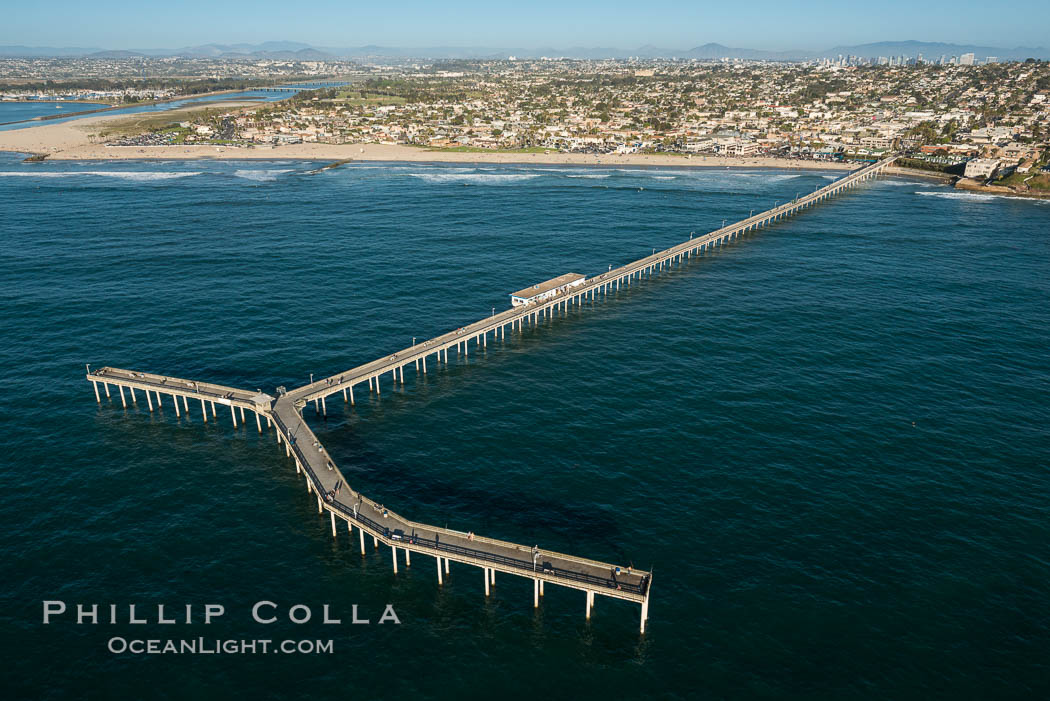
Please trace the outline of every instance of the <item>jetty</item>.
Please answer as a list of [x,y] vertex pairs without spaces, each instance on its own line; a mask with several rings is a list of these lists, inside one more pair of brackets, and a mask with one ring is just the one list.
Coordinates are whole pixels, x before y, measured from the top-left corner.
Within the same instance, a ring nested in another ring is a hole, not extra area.
[[502,312],[295,389],[277,388],[274,394],[113,367],[87,368],[86,380],[93,384],[96,399],[101,405],[103,393],[112,402],[116,390],[124,407],[139,404],[139,391],[151,412],[172,403],[177,416],[199,416],[203,422],[216,421],[228,410],[234,428],[253,420],[259,432],[270,431],[304,480],[306,492],[316,499],[319,515],[327,512],[334,538],[345,524],[349,538],[356,532],[362,556],[381,545],[390,549],[393,571],[397,573],[401,560],[410,568],[412,555],[434,559],[439,586],[450,576],[450,562],[482,569],[484,596],[490,596],[498,572],[533,580],[533,605],[538,608],[547,583],[585,592],[585,617],[591,618],[596,594],[641,605],[640,633],[646,633],[653,572],[584,558],[453,529],[415,522],[353,489],[304,418],[304,412],[312,403],[314,415],[327,416],[327,400],[341,394],[344,403],[354,405],[363,392],[381,394],[383,384],[404,385],[405,368],[420,375],[447,366],[449,349],[466,357],[473,342],[475,349],[506,342],[506,336],[589,300],[599,300],[620,288],[636,284],[667,268],[726,244],[748,232],[768,226],[877,176],[896,159],[895,155],[862,168],[811,193],[745,219],[598,275],[558,287],[550,297],[544,294]]

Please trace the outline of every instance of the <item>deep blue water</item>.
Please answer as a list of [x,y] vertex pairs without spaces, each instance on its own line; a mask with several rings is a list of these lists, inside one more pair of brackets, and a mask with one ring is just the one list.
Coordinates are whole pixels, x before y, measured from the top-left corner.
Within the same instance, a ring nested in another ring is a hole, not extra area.
[[[941,185],[901,179],[879,180],[645,282],[416,379],[346,410],[335,400],[315,429],[354,486],[414,519],[654,570],[650,631],[639,637],[637,606],[599,598],[592,621],[584,622],[584,594],[551,586],[536,612],[529,581],[501,575],[487,602],[478,570],[457,565],[443,588],[426,557],[394,576],[386,549],[363,558],[342,531],[335,541],[272,435],[137,406],[123,410],[117,396],[99,406],[83,377],[84,363],[140,369],[270,391],[342,370],[508,306],[508,292],[567,271],[594,274],[829,182],[834,173],[361,164],[305,175],[315,162],[23,163],[0,155],[0,288],[5,342],[0,348],[3,554],[4,698],[346,697],[381,698],[753,698],[1032,699],[1050,693],[1050,437],[1050,204],[957,193]],[[334,639],[332,655],[128,656],[105,651],[112,636]],[[44,599],[103,604],[224,604],[228,614],[210,626],[40,624]],[[250,623],[249,606],[262,599],[341,612],[343,626]],[[374,622],[390,602],[403,624],[349,626],[352,603]]]
[[[88,111],[106,106],[86,103],[52,102],[35,102],[0,102],[0,130],[18,129],[39,126],[41,122],[36,121],[6,124],[5,123],[31,119],[37,116]],[[192,107],[202,103],[218,101],[243,100],[275,101],[287,98],[289,93],[268,92],[259,90],[248,90],[239,92],[187,98],[170,102],[133,106],[102,113],[108,115],[163,111],[186,107]],[[44,124],[57,124],[99,114],[98,113],[47,120]],[[54,109],[56,105],[61,105],[61,110]]]

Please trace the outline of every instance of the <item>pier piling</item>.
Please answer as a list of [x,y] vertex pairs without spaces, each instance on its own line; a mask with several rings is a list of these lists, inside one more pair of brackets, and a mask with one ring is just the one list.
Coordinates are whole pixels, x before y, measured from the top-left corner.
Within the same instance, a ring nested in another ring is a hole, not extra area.
[[[590,620],[596,594],[641,604],[639,632],[646,633],[651,574],[628,568],[625,574],[615,566],[544,550],[542,572],[537,571],[537,549],[410,521],[354,492],[301,415],[300,408],[313,400],[316,413],[327,416],[326,397],[342,390],[345,402],[354,405],[353,385],[366,382],[379,400],[381,375],[390,370],[393,386],[404,385],[404,366],[410,362],[425,375],[427,355],[434,354],[436,362],[448,364],[448,349],[454,346],[466,361],[471,337],[479,348],[487,348],[487,335],[491,330],[494,340],[504,341],[507,327],[522,334],[526,323],[536,326],[561,312],[567,317],[570,306],[580,307],[624,286],[654,277],[662,270],[670,270],[694,255],[702,257],[715,246],[720,247],[748,232],[785,218],[873,177],[894,160],[890,157],[808,195],[696,238],[632,262],[580,283],[571,293],[512,308],[451,332],[372,362],[286,393],[282,387],[276,398],[262,393],[106,367],[86,374],[101,405],[100,381],[107,397],[111,398],[110,384],[116,384],[126,410],[125,386],[131,393],[131,401],[137,405],[136,389],[142,389],[153,412],[151,391],[156,392],[158,407],[162,407],[161,389],[172,397],[177,418],[185,408],[189,419],[188,398],[200,400],[203,421],[208,422],[206,402],[211,403],[212,418],[216,418],[216,401],[230,406],[233,428],[245,422],[245,408],[254,413],[258,431],[262,434],[261,417],[265,416],[268,428],[275,424],[276,441],[305,478],[307,493],[316,495],[319,515],[328,509],[333,538],[337,538],[336,510],[346,522],[350,536],[357,525],[361,555],[366,556],[365,539],[367,530],[377,551],[381,541],[391,548],[393,571],[397,574],[397,548],[405,549],[405,567],[410,567],[411,551],[435,557],[439,586],[448,578],[451,559],[482,569],[485,597],[491,597],[497,570],[533,579],[533,605],[537,609],[547,581],[585,592],[585,616]],[[336,495],[341,484],[357,502],[349,506]]]

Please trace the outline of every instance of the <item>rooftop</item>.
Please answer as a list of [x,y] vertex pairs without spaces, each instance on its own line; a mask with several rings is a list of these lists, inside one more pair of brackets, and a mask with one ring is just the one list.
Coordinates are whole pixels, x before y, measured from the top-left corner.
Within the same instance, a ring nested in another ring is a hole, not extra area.
[[585,276],[577,273],[567,273],[544,282],[520,290],[511,294],[512,297],[516,297],[527,299],[534,297],[581,280],[585,279]]

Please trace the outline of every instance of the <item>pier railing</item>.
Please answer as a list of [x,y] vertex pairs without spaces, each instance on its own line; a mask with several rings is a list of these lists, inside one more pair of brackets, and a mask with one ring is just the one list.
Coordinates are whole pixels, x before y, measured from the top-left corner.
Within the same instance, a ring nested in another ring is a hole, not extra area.
[[752,229],[776,221],[877,173],[892,163],[896,156],[891,156],[883,160],[859,169],[810,193],[695,238],[684,241],[639,259],[634,260],[587,279],[580,285],[543,301],[514,307],[466,325],[458,330],[425,340],[394,353],[300,387],[291,392],[295,397],[312,401],[373,378],[377,378],[393,369],[424,360],[428,356],[511,324],[547,308],[561,303],[568,298],[582,298],[589,293],[593,296],[604,286],[610,285],[617,280],[637,275],[696,250],[724,241]]
[[[618,580],[613,577],[603,577],[551,566],[545,567],[534,562],[439,541],[410,534],[403,534],[401,546],[408,544],[440,553],[455,555],[500,565],[505,567],[537,574],[543,574],[592,586],[632,593],[644,596],[648,585],[647,578],[638,584]],[[395,545],[389,528],[333,497],[327,495],[321,481],[306,456],[282,419],[274,411],[273,418],[314,487],[315,491],[323,502],[349,520],[362,524],[376,537],[391,545]]]
[[207,382],[195,382],[184,379],[105,366],[89,372],[86,379],[95,382],[104,382],[167,394],[176,394],[197,399],[204,399],[226,405],[233,404],[255,410],[258,405],[257,399],[266,397],[266,395]]
[[[242,422],[245,409],[253,411],[261,434],[260,416],[271,419],[288,452],[305,475],[308,490],[317,494],[319,513],[327,508],[336,536],[336,516],[359,528],[362,556],[365,552],[365,533],[391,548],[396,573],[399,547],[405,551],[406,562],[412,550],[437,558],[439,583],[451,560],[484,568],[486,596],[497,569],[534,580],[534,606],[539,606],[544,581],[586,591],[588,619],[595,594],[637,602],[642,606],[640,630],[645,633],[652,572],[624,570],[612,565],[499,540],[409,521],[352,489],[300,413],[303,405],[310,400],[324,414],[325,398],[341,390],[350,404],[354,404],[353,385],[366,381],[378,393],[381,373],[400,371],[400,383],[404,384],[404,366],[414,363],[425,375],[427,355],[434,354],[448,362],[448,350],[454,346],[466,355],[470,340],[487,345],[489,331],[502,339],[509,324],[511,331],[559,309],[608,292],[654,272],[756,228],[776,221],[875,175],[894,160],[894,156],[852,173],[814,192],[735,223],[611,269],[564,293],[538,303],[518,306],[382,358],[279,395],[278,400],[263,393],[107,367],[88,374],[98,402],[100,381],[109,397],[109,382],[118,386],[123,403],[125,386],[131,390],[131,402],[135,402],[135,388],[145,390],[150,410],[154,409],[150,394],[152,390],[160,402],[162,392],[173,397],[178,415],[179,397],[199,400],[206,421],[205,403],[210,401],[213,418],[216,403],[229,405],[234,426],[238,425],[233,406],[239,407]],[[344,483],[347,498],[358,498],[352,505],[340,500],[337,489]],[[362,506],[382,514],[382,522],[362,513]],[[281,415],[293,422],[295,436]],[[312,441],[312,448],[301,448],[302,441]]]

